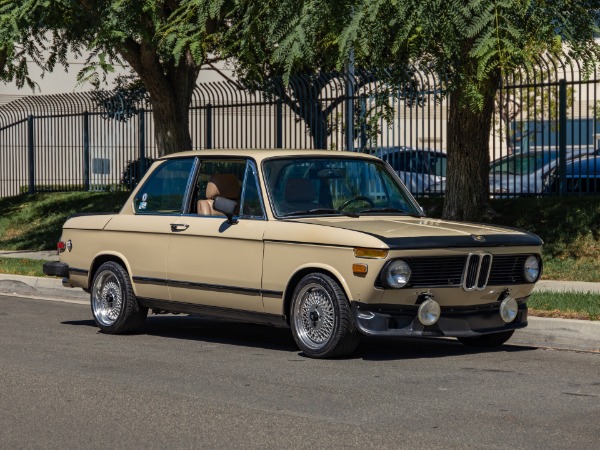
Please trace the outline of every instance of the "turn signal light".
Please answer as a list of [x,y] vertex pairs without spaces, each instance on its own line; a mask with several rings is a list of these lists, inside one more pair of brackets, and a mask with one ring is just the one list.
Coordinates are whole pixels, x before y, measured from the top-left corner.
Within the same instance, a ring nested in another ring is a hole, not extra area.
[[365,248],[354,248],[354,253],[355,257],[360,258],[382,259],[386,258],[388,254],[388,250],[383,249]]
[[353,273],[356,275],[364,275],[368,273],[368,268],[367,264],[353,264],[352,267]]

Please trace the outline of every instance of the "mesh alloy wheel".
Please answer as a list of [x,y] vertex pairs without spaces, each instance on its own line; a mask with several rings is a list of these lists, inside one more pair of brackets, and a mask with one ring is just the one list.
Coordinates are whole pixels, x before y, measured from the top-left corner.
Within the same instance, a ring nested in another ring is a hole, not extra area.
[[117,278],[111,270],[106,270],[99,273],[94,280],[94,284],[91,295],[93,312],[96,319],[100,324],[109,327],[115,323],[121,312],[123,304],[123,299],[122,288]]

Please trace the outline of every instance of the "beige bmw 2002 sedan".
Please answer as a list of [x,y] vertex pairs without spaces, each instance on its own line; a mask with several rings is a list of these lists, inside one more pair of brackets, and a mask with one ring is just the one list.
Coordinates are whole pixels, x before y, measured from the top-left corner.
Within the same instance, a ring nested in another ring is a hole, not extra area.
[[504,344],[516,330],[527,325],[527,299],[541,273],[541,240],[529,232],[493,226],[429,219],[388,165],[374,156],[346,152],[301,150],[221,150],[184,152],[157,160],[118,214],[76,215],[65,222],[59,247],[60,262],[45,264],[45,274],[63,277],[63,284],[90,291],[92,315],[102,332],[114,334],[137,331],[143,326],[147,313],[186,313],[288,327],[301,351],[309,357],[324,358],[350,354],[357,346],[361,335],[417,337],[426,336],[455,337],[464,344],[490,348]]

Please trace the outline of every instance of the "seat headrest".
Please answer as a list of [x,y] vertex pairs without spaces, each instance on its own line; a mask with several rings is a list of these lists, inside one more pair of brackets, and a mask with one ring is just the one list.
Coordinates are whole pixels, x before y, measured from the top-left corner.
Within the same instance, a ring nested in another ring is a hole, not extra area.
[[237,177],[232,174],[215,174],[211,176],[206,188],[206,199],[213,199],[218,196],[233,200],[237,200],[240,195],[240,186]]
[[316,191],[314,185],[309,179],[291,178],[286,183],[284,194],[284,198],[286,202],[313,202],[316,198]]

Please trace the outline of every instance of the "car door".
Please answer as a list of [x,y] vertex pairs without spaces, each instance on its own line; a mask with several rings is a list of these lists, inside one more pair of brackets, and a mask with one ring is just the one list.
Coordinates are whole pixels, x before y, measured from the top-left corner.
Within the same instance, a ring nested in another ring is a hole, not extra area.
[[141,298],[170,300],[167,276],[167,254],[173,226],[177,224],[182,213],[188,188],[191,181],[195,162],[195,158],[178,158],[164,161],[152,172],[134,197],[133,214],[120,214],[110,221],[104,231],[110,232],[110,245],[105,251],[120,257],[127,262],[137,296]]
[[[235,309],[263,313],[261,284],[262,280],[263,239],[266,224],[266,218],[258,181],[256,167],[252,161],[240,160],[206,160],[201,162],[194,194],[190,206],[189,213],[180,218],[180,227],[171,234],[167,263],[170,294],[173,301],[218,308]],[[239,214],[231,224],[223,214],[200,215],[196,204],[204,199],[209,190],[207,179],[216,174],[230,175],[235,174],[240,183]]]

